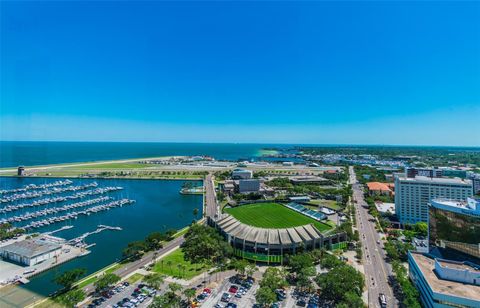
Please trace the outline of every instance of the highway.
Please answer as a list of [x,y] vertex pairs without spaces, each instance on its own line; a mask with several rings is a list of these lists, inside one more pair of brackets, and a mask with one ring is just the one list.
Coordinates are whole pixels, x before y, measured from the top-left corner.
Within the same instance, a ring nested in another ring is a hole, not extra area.
[[394,298],[392,289],[388,283],[388,276],[392,275],[391,266],[385,260],[385,253],[382,247],[382,243],[379,235],[375,228],[375,224],[372,216],[368,213],[367,204],[364,199],[362,185],[357,181],[355,172],[352,166],[349,167],[350,181],[352,185],[353,195],[357,220],[357,225],[359,232],[362,245],[363,255],[363,261],[365,272],[365,278],[368,289],[368,307],[380,307],[379,294],[383,293],[387,298],[387,307],[397,307],[396,299]]

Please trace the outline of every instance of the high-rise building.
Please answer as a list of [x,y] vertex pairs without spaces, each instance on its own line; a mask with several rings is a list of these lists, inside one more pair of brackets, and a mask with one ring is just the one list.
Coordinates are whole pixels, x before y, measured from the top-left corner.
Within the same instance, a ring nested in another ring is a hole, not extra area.
[[439,199],[433,199],[430,204],[429,211],[429,247],[435,246],[450,252],[456,253],[459,252],[471,256],[480,260],[480,201],[469,197],[467,201],[463,201]]
[[413,178],[417,176],[434,177],[442,177],[443,175],[443,171],[442,169],[434,168],[425,168],[407,167],[405,170],[405,176],[408,178]]
[[421,176],[417,176],[413,178],[403,177],[397,177],[395,180],[395,209],[400,223],[405,223],[428,222],[428,206],[431,200],[437,198],[443,198],[455,200],[461,200],[466,201],[468,197],[472,196],[472,181],[455,178],[436,178]]

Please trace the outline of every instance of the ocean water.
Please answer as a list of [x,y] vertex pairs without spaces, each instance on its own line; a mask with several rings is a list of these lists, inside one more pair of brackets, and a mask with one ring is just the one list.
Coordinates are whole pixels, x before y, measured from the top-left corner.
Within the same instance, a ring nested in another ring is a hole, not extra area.
[[261,148],[272,147],[288,147],[283,145],[249,144],[224,144],[216,143],[212,144],[204,143],[147,143],[125,142],[34,142],[12,141],[0,141],[0,167],[15,167],[21,165],[28,166],[104,160],[113,160],[135,158],[142,158],[175,155],[206,155],[211,156],[219,160],[248,160],[257,158],[260,154]]
[[[142,239],[151,232],[158,231],[164,231],[171,228],[178,229],[185,227],[195,219],[193,212],[195,208],[202,212],[202,195],[182,195],[178,193],[185,181],[163,180],[125,180],[95,179],[99,187],[112,186],[123,186],[123,190],[107,194],[117,199],[126,198],[137,200],[134,204],[92,214],[88,216],[79,216],[78,219],[53,224],[42,228],[34,229],[33,232],[44,232],[58,229],[65,225],[73,225],[74,228],[58,232],[53,235],[67,239],[71,239],[89,231],[94,231],[99,224],[122,227],[123,231],[104,231],[86,238],[86,244],[96,243],[96,245],[90,248],[91,254],[73,260],[32,278],[31,282],[22,287],[38,294],[45,295],[50,294],[58,288],[52,281],[55,274],[74,268],[86,268],[88,273],[92,273],[119,259],[122,251],[129,242]],[[18,188],[31,183],[40,184],[52,182],[59,179],[47,178],[16,178],[0,177],[0,185],[1,189]],[[32,211],[46,208],[45,205],[0,215],[5,217],[23,214],[27,211]],[[86,184],[95,181],[88,179],[72,179],[74,185]],[[17,203],[30,202],[35,199],[18,201]],[[78,202],[86,199],[79,199],[69,203]],[[201,185],[201,181],[196,181],[196,184]],[[60,206],[68,203],[63,201]],[[6,205],[0,203],[0,208]],[[87,197],[88,200],[96,197]]]

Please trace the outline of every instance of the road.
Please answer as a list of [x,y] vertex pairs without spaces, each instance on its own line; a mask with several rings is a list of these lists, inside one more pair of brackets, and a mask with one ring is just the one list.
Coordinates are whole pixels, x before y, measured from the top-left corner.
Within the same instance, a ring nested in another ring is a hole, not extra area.
[[208,217],[215,218],[218,213],[219,213],[218,204],[215,192],[215,188],[213,180],[213,175],[209,173],[206,177],[204,181],[205,189],[205,200],[206,216]]
[[392,289],[388,283],[388,276],[392,275],[391,266],[385,261],[386,257],[382,247],[382,243],[379,235],[375,228],[375,224],[372,216],[368,213],[367,204],[364,199],[362,185],[357,181],[355,172],[352,166],[349,167],[350,181],[352,185],[355,208],[357,220],[357,225],[362,243],[363,255],[363,259],[366,283],[368,287],[368,307],[380,307],[379,298],[379,294],[382,293],[387,297],[387,307],[396,307],[396,301],[393,295]]

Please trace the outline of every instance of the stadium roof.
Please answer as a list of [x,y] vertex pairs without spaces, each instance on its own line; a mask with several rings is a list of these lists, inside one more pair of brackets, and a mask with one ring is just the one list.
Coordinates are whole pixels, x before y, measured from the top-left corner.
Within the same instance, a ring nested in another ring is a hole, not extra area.
[[289,228],[280,228],[276,229],[255,227],[242,223],[230,215],[226,215],[218,221],[217,224],[222,230],[235,238],[257,243],[276,245],[282,245],[299,244],[306,241],[323,239],[323,237],[320,231],[311,224]]

